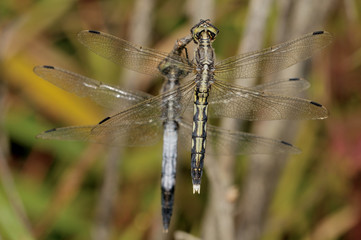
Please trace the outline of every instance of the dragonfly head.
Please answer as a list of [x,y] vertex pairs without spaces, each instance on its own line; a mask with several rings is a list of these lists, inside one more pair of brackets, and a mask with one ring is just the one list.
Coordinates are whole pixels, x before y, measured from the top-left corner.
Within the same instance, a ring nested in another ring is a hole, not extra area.
[[211,24],[209,19],[203,20],[201,18],[200,22],[193,27],[192,26],[191,32],[193,39],[196,44],[198,44],[201,39],[209,39],[211,42],[214,41],[219,31],[215,26]]

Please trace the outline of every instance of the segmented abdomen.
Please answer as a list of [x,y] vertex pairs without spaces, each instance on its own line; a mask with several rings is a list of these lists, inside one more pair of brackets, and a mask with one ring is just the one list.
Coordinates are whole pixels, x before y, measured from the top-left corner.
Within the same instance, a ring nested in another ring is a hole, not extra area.
[[194,108],[193,123],[192,138],[191,161],[191,172],[193,184],[193,193],[197,192],[200,193],[200,189],[201,179],[203,171],[203,165],[204,161],[206,140],[207,132],[206,133],[207,116],[208,102],[209,90],[202,91],[198,88],[196,88],[194,94]]
[[178,126],[177,122],[173,121],[166,121],[164,124],[163,147],[162,175],[161,176],[161,188],[163,225],[165,230],[167,230],[169,225],[172,214],[174,198],[174,193],[176,178],[176,170],[177,150],[178,130]]

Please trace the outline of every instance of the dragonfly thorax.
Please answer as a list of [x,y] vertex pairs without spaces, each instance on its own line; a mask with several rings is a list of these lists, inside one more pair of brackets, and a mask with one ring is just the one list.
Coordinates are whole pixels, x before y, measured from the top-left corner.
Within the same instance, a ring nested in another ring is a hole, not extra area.
[[196,49],[195,54],[195,58],[197,66],[197,75],[195,80],[198,86],[200,87],[200,82],[202,82],[203,87],[208,88],[213,81],[214,77],[214,68],[215,54],[213,49],[211,45],[203,45],[199,44],[201,45]]
[[171,58],[170,58],[163,61],[159,64],[158,69],[163,76],[167,78],[174,77],[181,79],[185,77],[189,74],[189,71],[183,69],[181,65],[173,59]]

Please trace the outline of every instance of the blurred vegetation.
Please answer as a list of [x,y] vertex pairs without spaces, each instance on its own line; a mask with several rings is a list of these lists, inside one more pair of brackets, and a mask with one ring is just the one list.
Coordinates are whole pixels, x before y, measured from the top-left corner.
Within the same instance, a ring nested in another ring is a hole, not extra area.
[[[33,66],[47,64],[61,67],[105,82],[118,84],[118,79],[123,69],[91,53],[77,42],[76,33],[84,29],[97,29],[127,39],[127,33],[134,8],[133,1],[19,0],[1,0],[0,5],[0,95],[1,127],[0,144],[0,240],[47,239],[90,239],[94,228],[97,202],[103,180],[107,148],[99,145],[75,142],[47,141],[35,139],[36,134],[53,127],[93,124],[104,118],[104,114],[100,108],[88,100],[79,98],[53,86],[32,73]],[[304,121],[295,143],[304,153],[292,157],[283,172],[271,204],[263,239],[341,239],[356,240],[361,239],[361,104],[361,38],[360,23],[361,5],[359,1],[345,0],[337,3],[324,28],[335,36],[335,42],[315,59],[310,76],[302,76],[311,80],[310,97],[326,106],[330,112],[330,118],[322,121]],[[138,148],[125,148],[119,167],[119,179],[109,239],[157,239],[166,238],[161,232],[160,191],[161,143],[155,146]],[[169,237],[173,238],[173,231],[180,230],[199,236],[207,198],[207,182],[205,176],[200,197],[192,194],[188,152],[179,156],[175,206]],[[242,36],[249,1],[223,1],[216,1],[216,15],[212,22],[222,31],[214,44],[218,60],[236,54],[238,44]],[[193,24],[186,13],[183,1],[162,1],[156,1],[152,19],[153,25],[150,46],[167,51],[171,49],[174,41],[183,35],[175,35],[181,31],[188,31]],[[158,79],[143,85],[142,89],[156,94],[162,82]],[[237,166],[237,184],[241,184],[248,165],[241,161]],[[274,24],[275,8],[268,22],[270,35]]]

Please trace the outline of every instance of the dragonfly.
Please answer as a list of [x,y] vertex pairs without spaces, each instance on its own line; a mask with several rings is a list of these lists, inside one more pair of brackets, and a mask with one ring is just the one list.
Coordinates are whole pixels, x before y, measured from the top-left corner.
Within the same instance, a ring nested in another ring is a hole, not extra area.
[[[308,58],[331,43],[333,38],[331,34],[325,31],[318,31],[310,33],[293,40],[258,51],[237,55],[215,63],[215,56],[212,44],[219,32],[217,28],[211,24],[209,20],[202,20],[190,30],[193,40],[197,45],[194,58],[190,65],[188,60],[182,57],[169,57],[169,62],[189,73],[179,88],[176,90],[165,93],[157,99],[149,100],[137,114],[137,119],[146,119],[150,122],[156,122],[161,112],[162,99],[171,99],[176,95],[181,94],[179,106],[175,111],[180,117],[193,101],[193,111],[191,165],[191,173],[194,193],[200,193],[200,187],[204,161],[207,132],[207,117],[225,117],[251,121],[258,120],[271,120],[288,119],[292,120],[311,119],[327,119],[328,113],[325,107],[314,101],[255,90],[229,83],[223,80],[228,80],[259,77],[279,71]],[[78,40],[89,49],[97,54],[125,67],[138,72],[155,76],[162,76],[157,67],[169,54],[154,49],[141,46],[102,32],[91,30],[83,30],[78,35]],[[114,128],[126,125],[129,130],[134,121],[124,121],[123,114],[118,114],[103,120],[87,137],[101,141],[108,135],[114,132]],[[145,129],[138,128],[132,130],[139,134]],[[128,130],[117,130],[122,132]]]
[[[112,129],[113,133],[108,132],[108,136],[99,133],[97,129],[102,128],[102,124],[112,117],[106,118],[96,125],[88,126],[67,127],[48,130],[38,135],[39,138],[48,139],[75,140],[85,140],[109,144],[118,144],[117,138],[129,137],[124,145],[140,145],[152,143],[161,136],[161,128],[163,128],[163,150],[161,184],[161,196],[163,223],[163,229],[167,231],[170,223],[173,209],[174,200],[178,135],[183,139],[188,139],[193,125],[185,120],[179,115],[180,100],[183,94],[180,90],[180,80],[189,74],[177,65],[174,59],[180,58],[182,51],[192,38],[186,37],[177,41],[172,52],[158,65],[158,71],[164,76],[165,80],[162,88],[162,92],[159,96],[153,97],[149,94],[138,91],[129,90],[103,83],[63,69],[51,66],[36,66],[33,71],[39,76],[62,89],[82,97],[88,97],[101,106],[111,110],[122,111],[117,116],[122,115],[123,121],[116,127],[104,126]],[[209,125],[209,139],[208,144],[215,145],[222,153],[226,146],[226,142],[236,144],[237,154],[254,153],[300,153],[299,149],[284,141],[266,138],[243,132],[225,130]],[[272,93],[287,92],[292,89],[303,90],[309,87],[307,80],[296,78],[287,79],[270,82],[251,88],[255,91]],[[157,118],[149,118],[147,114],[138,115],[145,110],[159,113]]]

